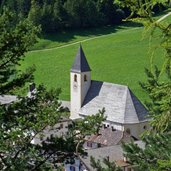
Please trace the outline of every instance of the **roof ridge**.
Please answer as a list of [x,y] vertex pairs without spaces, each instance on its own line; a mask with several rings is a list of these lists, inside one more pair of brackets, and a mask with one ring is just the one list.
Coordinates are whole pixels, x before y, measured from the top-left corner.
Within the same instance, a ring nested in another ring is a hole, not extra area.
[[[140,122],[140,121],[138,117],[138,113],[136,109],[133,101],[132,96],[131,94],[133,94],[135,98],[135,95],[132,93],[131,92],[131,91],[128,86],[128,91],[131,98],[131,100],[133,107],[135,111],[138,122]],[[136,99],[137,99],[137,98],[136,97]]]
[[128,86],[126,86],[126,91],[127,89],[124,102],[124,117],[123,120],[124,118],[124,122],[125,124],[126,111],[127,100],[128,92]]
[[[138,112],[139,113],[137,109],[136,105],[133,100],[133,97],[137,102],[137,103],[141,105],[146,111],[147,109],[146,108],[142,103],[135,95],[129,88],[129,91],[131,98],[135,111],[137,115],[136,115],[139,122],[141,122],[141,118],[140,120],[139,116]],[[144,119],[145,119],[145,118],[144,117]]]

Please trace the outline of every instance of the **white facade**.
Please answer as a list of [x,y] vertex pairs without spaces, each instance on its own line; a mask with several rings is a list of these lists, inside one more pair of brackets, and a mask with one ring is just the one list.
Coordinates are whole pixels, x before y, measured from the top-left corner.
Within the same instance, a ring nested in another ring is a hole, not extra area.
[[102,123],[107,127],[109,127],[117,130],[124,131],[128,133],[138,139],[139,139],[141,134],[146,130],[150,129],[149,122],[147,121],[139,123],[129,124],[115,123],[110,121],[106,121]]
[[75,158],[74,161],[74,163],[73,164],[69,163],[64,165],[65,171],[80,171],[80,160]]
[[71,119],[75,119],[80,118],[79,114],[78,113],[80,109],[81,108],[84,101],[86,95],[90,87],[91,83],[91,75],[90,71],[88,72],[83,72],[79,73],[73,72],[70,73],[70,84],[71,100],[71,110],[70,108],[71,115]]
[[125,124],[124,127],[124,131],[129,133],[130,130],[130,134],[135,137],[135,138],[140,139],[141,134],[146,130],[150,129],[150,126],[148,121],[144,122],[143,122],[135,124]]
[[82,163],[81,163],[79,158],[75,158],[74,161],[74,163],[73,164],[69,163],[65,163],[64,167],[65,169],[65,171],[87,171],[87,168],[86,170],[85,165],[84,167]]
[[148,111],[133,93],[128,86],[98,81],[91,80],[91,70],[85,56],[81,46],[80,47],[77,54],[73,64],[71,68],[70,77],[70,96],[71,100],[70,103],[70,107],[71,119],[75,119],[82,118],[90,114],[95,114],[104,107],[106,111],[105,114],[107,116],[107,120],[103,123],[107,126],[117,130],[129,132],[133,136],[138,139],[141,134],[144,130],[149,128],[148,123],[148,119],[146,118]]

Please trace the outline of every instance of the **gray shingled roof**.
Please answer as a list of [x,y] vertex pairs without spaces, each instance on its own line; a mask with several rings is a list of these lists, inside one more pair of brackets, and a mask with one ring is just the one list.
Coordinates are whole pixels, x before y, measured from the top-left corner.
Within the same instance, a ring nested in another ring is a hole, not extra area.
[[106,146],[116,145],[122,142],[128,142],[132,139],[130,135],[125,132],[118,130],[113,130],[112,128],[106,127],[108,128],[101,128],[99,132],[99,135],[91,135],[88,139],[87,141],[92,142],[98,143]]
[[[36,135],[37,136],[33,139],[32,143],[35,144],[41,144],[42,141],[46,140],[46,139],[51,137],[52,135],[55,136],[59,137],[63,136],[67,136],[66,135],[68,131],[68,125],[72,123],[72,121],[70,119],[66,118],[62,118],[62,119],[57,122],[59,123],[57,123],[53,126],[47,126],[41,133]],[[62,123],[63,127],[61,129],[60,126]]]
[[116,161],[119,160],[123,160],[123,151],[121,146],[119,145],[115,145],[113,146],[103,147],[94,149],[90,149],[86,151],[88,154],[88,156],[86,157],[81,157],[81,159],[86,166],[90,171],[94,171],[97,169],[94,169],[91,167],[90,160],[91,162],[90,158],[91,156],[95,158],[96,162],[98,160],[100,160],[102,165],[103,165],[103,159],[107,157],[108,157],[110,162]]
[[71,72],[78,72],[76,73],[91,71],[91,70],[85,56],[82,48],[81,45],[80,46],[77,53],[76,57],[73,64],[71,68]]
[[131,91],[127,86],[104,82],[95,81],[91,81],[91,86],[86,96],[82,107],[79,112],[79,114],[84,115],[97,114],[98,110],[103,108],[104,107],[106,111],[105,113],[107,116],[107,120],[113,122],[119,123],[130,124],[142,122],[148,120],[146,117],[148,112],[147,111],[147,110],[143,105]]
[[[122,159],[122,162],[124,157],[123,152],[123,150],[121,146],[122,145],[113,145],[115,146],[110,146],[104,147],[93,149],[89,149],[86,151],[88,154],[88,156],[86,157],[81,157],[81,159],[89,170],[91,171],[95,171],[96,170],[92,168],[90,162],[90,156],[94,157],[97,162],[98,158],[100,160],[102,165],[103,165],[103,162],[102,162],[104,158],[108,157],[110,162],[117,161],[121,161]],[[143,149],[145,148],[145,144],[141,141],[136,141],[133,143],[137,144],[137,146]]]
[[17,100],[17,96],[11,95],[0,95],[0,104],[8,104]]

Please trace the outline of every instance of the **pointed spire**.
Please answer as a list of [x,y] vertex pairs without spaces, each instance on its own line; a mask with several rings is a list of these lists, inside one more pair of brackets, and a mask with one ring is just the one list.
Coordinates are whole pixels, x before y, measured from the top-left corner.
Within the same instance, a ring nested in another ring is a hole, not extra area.
[[78,72],[76,73],[85,72],[91,71],[91,70],[84,54],[81,44],[80,45],[80,46],[77,53],[76,57],[73,64],[71,68],[71,72]]

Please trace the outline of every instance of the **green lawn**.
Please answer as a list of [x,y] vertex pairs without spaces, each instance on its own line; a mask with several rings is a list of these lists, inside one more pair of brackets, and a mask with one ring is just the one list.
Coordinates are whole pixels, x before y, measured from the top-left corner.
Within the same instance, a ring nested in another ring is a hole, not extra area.
[[113,27],[114,26],[107,26],[99,28],[83,29],[78,30],[74,30],[62,31],[55,34],[50,34],[42,35],[40,39],[39,37],[38,43],[36,43],[34,47],[31,48],[31,50],[47,49],[57,47],[68,44],[68,43],[72,43],[84,40],[90,38],[105,35],[109,35],[118,31],[124,30],[130,28],[143,26],[137,23],[126,22],[121,25]]
[[[74,39],[75,42],[86,39],[88,37],[103,35],[103,36],[81,43],[90,66],[92,70],[92,79],[121,84],[128,85],[137,96],[143,101],[148,98],[140,87],[138,82],[146,79],[144,68],[150,66],[150,58],[148,52],[149,51],[148,44],[148,39],[142,39],[142,32],[143,28],[139,27],[124,26],[116,28],[108,27],[102,29],[101,33],[86,35],[80,35]],[[34,64],[36,65],[35,80],[37,84],[43,83],[49,88],[54,87],[58,87],[62,88],[62,93],[60,98],[65,100],[69,100],[70,82],[69,78],[70,74],[70,68],[77,52],[78,46],[79,48],[79,43],[56,49],[47,50],[39,51],[33,51],[26,54],[26,58],[22,63],[21,68],[23,69]],[[60,41],[54,40],[54,43],[46,47],[54,47],[63,45],[67,43],[72,43],[73,39],[69,40],[68,37],[68,42],[63,41],[62,45]],[[160,53],[156,51],[155,58],[157,63],[162,63],[159,57]],[[40,50],[42,44],[39,44]]]

